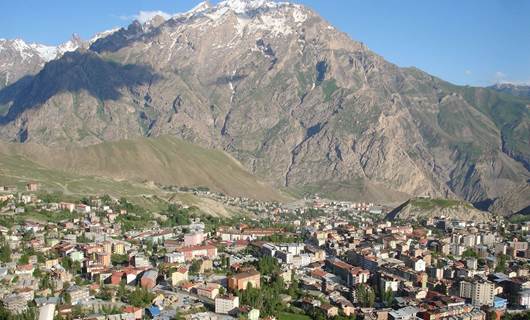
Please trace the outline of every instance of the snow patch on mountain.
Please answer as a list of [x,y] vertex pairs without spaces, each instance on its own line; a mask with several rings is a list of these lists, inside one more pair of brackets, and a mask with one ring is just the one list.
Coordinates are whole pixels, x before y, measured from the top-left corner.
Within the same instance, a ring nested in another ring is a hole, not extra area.
[[199,3],[199,4],[190,10],[184,13],[186,15],[190,15],[198,13],[203,12],[211,8],[211,6],[209,2],[207,1],[206,1]]
[[97,33],[88,41],[89,45],[93,44],[95,42],[100,39],[104,38],[113,34],[121,29],[122,28],[114,28],[112,29]]
[[285,2],[277,2],[265,0],[225,0],[218,3],[218,8],[222,8],[225,7],[237,13],[246,13],[254,10],[266,8],[276,8],[280,6],[289,4]]
[[31,44],[30,46],[35,50],[40,57],[40,58],[46,62],[48,62],[56,58],[57,56],[57,47],[50,46],[39,44]]

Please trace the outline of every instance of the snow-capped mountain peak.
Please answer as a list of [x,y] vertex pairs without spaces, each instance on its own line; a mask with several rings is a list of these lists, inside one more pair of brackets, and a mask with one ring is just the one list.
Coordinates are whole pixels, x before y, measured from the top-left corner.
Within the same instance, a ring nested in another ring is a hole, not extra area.
[[184,14],[193,14],[197,13],[202,12],[211,8],[212,8],[212,6],[209,1],[203,1],[187,12]]
[[102,38],[104,38],[120,30],[122,28],[114,28],[112,29],[97,33],[88,41],[89,45],[90,45],[98,40]]
[[45,62],[52,60],[56,54],[56,48],[52,46],[48,46],[40,44],[34,43],[27,43],[21,39],[8,40],[4,39],[0,39],[0,52],[5,51],[10,51],[16,54],[20,57],[22,61],[26,61],[34,57],[38,57]]
[[218,8],[227,8],[237,13],[245,13],[254,10],[262,8],[273,8],[287,3],[283,3],[266,0],[225,0],[218,3]]

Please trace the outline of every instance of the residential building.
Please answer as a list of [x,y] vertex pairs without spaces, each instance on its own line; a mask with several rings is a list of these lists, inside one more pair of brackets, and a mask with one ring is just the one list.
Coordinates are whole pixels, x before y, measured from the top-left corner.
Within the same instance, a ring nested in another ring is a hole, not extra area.
[[142,288],[151,289],[155,287],[157,282],[158,272],[157,270],[153,269],[146,271],[142,276],[140,282],[140,284]]
[[467,299],[471,299],[471,303],[476,306],[492,306],[494,299],[495,283],[476,277],[475,279],[468,281],[465,280],[460,282],[460,296]]
[[185,267],[181,267],[179,268],[171,274],[171,282],[173,286],[176,286],[183,282],[188,280],[188,275],[189,273],[187,268]]
[[239,297],[231,295],[226,295],[228,296],[223,296],[215,298],[215,312],[219,314],[232,314],[238,307],[239,309]]
[[260,288],[260,273],[257,271],[250,271],[247,272],[236,274],[228,278],[228,285],[229,289],[236,290],[245,290],[250,283],[254,288]]
[[81,304],[89,299],[90,295],[88,287],[82,287],[77,285],[73,285],[66,289],[66,292],[70,295],[71,304],[74,305]]

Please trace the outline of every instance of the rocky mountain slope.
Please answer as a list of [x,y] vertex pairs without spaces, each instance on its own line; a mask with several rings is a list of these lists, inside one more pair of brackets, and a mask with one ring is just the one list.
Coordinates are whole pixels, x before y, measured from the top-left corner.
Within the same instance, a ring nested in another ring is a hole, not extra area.
[[46,64],[39,73],[12,84],[0,91],[0,108],[5,112],[1,120],[0,135],[6,141],[29,142],[50,145],[86,145],[141,136],[173,135],[194,143],[227,151],[251,171],[278,186],[303,192],[309,190],[330,190],[328,196],[355,199],[361,196],[366,200],[399,201],[411,194],[461,198],[501,213],[509,213],[527,205],[528,198],[515,203],[501,201],[511,192],[527,185],[530,178],[530,101],[484,88],[458,87],[413,68],[399,68],[337,30],[313,11],[300,5],[259,0],[226,0],[215,6],[204,3],[193,10],[167,20],[157,17],[144,25],[137,22],[93,42],[87,50],[78,50]]

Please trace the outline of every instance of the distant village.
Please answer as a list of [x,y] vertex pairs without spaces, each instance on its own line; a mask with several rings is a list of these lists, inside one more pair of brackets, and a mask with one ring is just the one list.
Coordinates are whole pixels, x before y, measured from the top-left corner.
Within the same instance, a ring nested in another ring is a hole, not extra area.
[[283,204],[228,196],[201,188],[174,191],[193,193],[253,213],[222,217],[204,215],[198,209],[178,203],[167,203],[167,208],[154,213],[123,198],[114,198],[107,195],[83,197],[75,201],[67,201],[36,183],[29,183],[23,188],[0,186],[0,319],[85,319],[89,320],[178,319],[250,319],[306,320],[313,319],[422,320],[473,320],[530,319],[530,292],[528,232],[530,225],[498,218],[486,223],[437,217],[407,221],[385,219],[389,209],[375,204],[325,200],[316,197],[294,204]]

